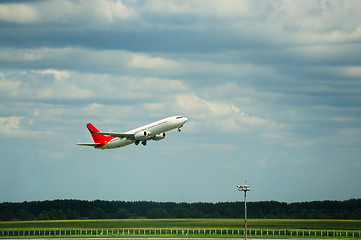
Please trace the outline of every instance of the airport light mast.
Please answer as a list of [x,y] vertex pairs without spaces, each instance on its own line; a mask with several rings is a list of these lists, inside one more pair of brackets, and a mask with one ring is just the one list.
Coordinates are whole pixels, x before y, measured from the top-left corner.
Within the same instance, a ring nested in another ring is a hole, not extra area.
[[250,191],[250,186],[248,185],[237,185],[237,187],[239,191],[243,191],[244,192],[244,196],[245,210],[245,240],[247,240],[247,212],[246,199],[246,195],[247,191]]

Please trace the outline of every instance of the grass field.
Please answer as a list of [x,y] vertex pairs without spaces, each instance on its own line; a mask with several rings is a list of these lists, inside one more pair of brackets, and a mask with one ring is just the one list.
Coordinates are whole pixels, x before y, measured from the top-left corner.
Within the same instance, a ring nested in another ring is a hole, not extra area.
[[[60,237],[72,236],[70,237],[99,236],[165,236],[210,236],[214,237],[219,236],[244,236],[244,219],[139,219],[113,220],[69,220],[47,221],[22,221],[0,222],[0,238],[13,237],[38,237],[45,236]],[[305,237],[329,238],[338,239],[346,238],[351,239],[361,239],[361,220],[310,220],[270,219],[248,219],[248,235],[255,237],[279,237],[283,238],[296,237],[300,238]]]
[[[238,229],[244,227],[244,219],[131,219],[117,220],[111,219],[113,220],[69,220],[47,221],[20,221],[0,222],[0,229],[35,229],[39,230],[46,229],[104,229],[127,228],[217,228]],[[248,229],[279,229],[330,230],[361,230],[361,220],[310,220],[276,219],[248,219]]]

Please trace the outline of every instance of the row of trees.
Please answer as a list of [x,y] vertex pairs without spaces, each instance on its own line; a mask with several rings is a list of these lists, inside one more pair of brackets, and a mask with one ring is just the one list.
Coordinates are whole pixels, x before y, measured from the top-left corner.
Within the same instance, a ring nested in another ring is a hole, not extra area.
[[[73,200],[54,200],[52,201],[40,201],[16,203],[0,203],[0,220],[4,221],[15,220],[51,220],[74,219],[121,219],[146,217],[149,218],[244,218],[244,202],[197,203],[152,202],[146,201],[127,202],[123,201],[107,201],[97,200],[93,201]],[[294,203],[286,203],[273,201],[253,202],[247,202],[247,212],[248,218],[270,218],[311,219],[361,219],[361,199],[352,199],[345,201],[321,201]]]

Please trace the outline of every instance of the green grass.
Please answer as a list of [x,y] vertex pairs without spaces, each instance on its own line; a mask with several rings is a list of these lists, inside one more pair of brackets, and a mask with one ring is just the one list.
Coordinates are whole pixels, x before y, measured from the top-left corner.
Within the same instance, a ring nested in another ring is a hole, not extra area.
[[[69,236],[91,236],[95,235],[100,236],[151,236],[176,236],[188,234],[193,237],[202,236],[242,236],[244,233],[244,219],[128,219],[126,220],[79,220],[39,221],[22,221],[0,222],[0,238],[13,237],[19,237],[60,236],[64,237]],[[317,238],[331,238],[335,239],[348,238],[360,239],[361,233],[361,220],[306,220],[264,219],[249,219],[248,224],[249,236],[260,237],[262,232],[262,237],[283,237],[281,238],[294,237],[298,232],[298,237],[302,237],[311,238],[317,236]],[[289,234],[292,230],[292,235]]]
[[[98,229],[135,228],[215,228],[219,229],[223,228],[232,229],[242,229],[244,226],[244,219],[133,219],[117,220],[111,219],[113,220],[69,220],[47,221],[20,221],[0,222],[0,229],[35,229],[39,230],[46,229]],[[341,230],[361,230],[361,220],[307,220],[273,219],[248,219],[248,228],[253,229],[300,229]]]

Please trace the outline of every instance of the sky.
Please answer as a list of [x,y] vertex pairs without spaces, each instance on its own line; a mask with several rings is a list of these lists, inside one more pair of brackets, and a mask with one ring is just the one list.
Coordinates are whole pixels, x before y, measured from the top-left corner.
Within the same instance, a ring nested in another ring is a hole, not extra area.
[[[361,197],[361,42],[360,1],[304,0],[287,1],[233,0],[162,1],[114,0],[51,0],[19,1],[0,1],[0,202],[38,201],[60,199],[183,202],[216,202],[243,201],[243,196],[236,186],[246,182],[252,189],[247,195],[247,201],[270,201],[293,202],[352,199]],[[141,145],[108,150],[100,150],[75,144],[93,141],[85,125],[90,121],[102,131],[122,133],[160,119],[175,115],[187,116],[188,120],[180,133],[174,129],[161,141],[149,141],[146,147]]]

